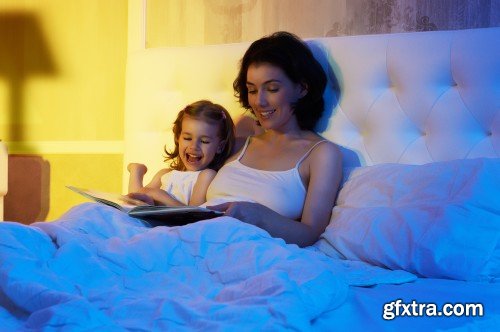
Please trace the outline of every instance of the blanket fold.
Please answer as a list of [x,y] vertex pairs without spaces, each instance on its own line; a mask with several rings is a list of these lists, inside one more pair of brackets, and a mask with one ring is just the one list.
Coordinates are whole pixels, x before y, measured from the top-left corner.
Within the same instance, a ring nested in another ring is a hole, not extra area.
[[414,279],[413,275],[399,271],[394,272],[357,263],[334,260],[315,248],[303,249],[272,237],[263,230],[229,217],[221,217],[179,227],[164,227],[148,228],[142,222],[112,208],[92,203],[87,203],[75,207],[56,221],[26,226],[7,222],[0,224],[0,325],[10,328],[52,329],[63,330],[86,329],[127,330],[240,329],[244,325],[256,330],[286,329],[305,331],[310,329],[312,321],[326,311],[333,310],[344,302],[350,285],[367,285],[384,282],[406,282]]

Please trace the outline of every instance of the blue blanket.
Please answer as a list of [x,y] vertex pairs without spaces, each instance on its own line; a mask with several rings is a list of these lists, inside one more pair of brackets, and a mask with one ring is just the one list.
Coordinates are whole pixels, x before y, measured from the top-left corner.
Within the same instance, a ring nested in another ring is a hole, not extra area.
[[75,207],[55,222],[37,223],[29,226],[8,222],[0,223],[0,326],[8,330],[23,329],[68,330],[92,329],[112,331],[127,330],[241,330],[243,326],[253,330],[288,329],[306,331],[311,328],[311,322],[324,313],[335,309],[345,301],[349,285],[370,285],[380,283],[401,283],[415,280],[414,275],[401,271],[389,271],[362,263],[336,260],[313,248],[303,249],[272,237],[265,231],[229,217],[222,217],[180,227],[162,227],[148,228],[140,221],[112,208],[92,203],[87,203]]

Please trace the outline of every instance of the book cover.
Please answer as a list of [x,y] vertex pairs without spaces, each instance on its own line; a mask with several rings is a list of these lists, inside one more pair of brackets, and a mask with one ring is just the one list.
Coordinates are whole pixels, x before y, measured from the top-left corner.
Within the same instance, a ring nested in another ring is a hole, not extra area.
[[214,218],[223,215],[222,212],[210,210],[204,207],[192,206],[173,206],[149,205],[144,202],[129,197],[125,195],[98,191],[91,189],[87,189],[71,186],[67,186],[67,188],[93,201],[113,207],[133,217],[141,219],[146,222],[151,226],[175,226],[187,224],[201,220]]

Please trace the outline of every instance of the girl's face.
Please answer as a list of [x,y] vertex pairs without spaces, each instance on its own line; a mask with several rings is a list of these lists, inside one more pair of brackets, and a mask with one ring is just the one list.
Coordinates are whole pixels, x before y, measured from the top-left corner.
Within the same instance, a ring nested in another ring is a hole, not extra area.
[[307,90],[301,85],[291,81],[281,68],[272,65],[267,63],[250,64],[247,73],[247,77],[248,101],[258,120],[264,129],[275,129],[284,128],[291,124],[296,125],[296,119],[293,113],[292,103],[294,103],[300,98],[307,94]]
[[223,149],[224,143],[219,136],[219,125],[210,123],[187,115],[182,118],[181,132],[178,139],[179,149],[179,156],[187,171],[196,171],[205,169],[212,161],[217,153],[220,153]]

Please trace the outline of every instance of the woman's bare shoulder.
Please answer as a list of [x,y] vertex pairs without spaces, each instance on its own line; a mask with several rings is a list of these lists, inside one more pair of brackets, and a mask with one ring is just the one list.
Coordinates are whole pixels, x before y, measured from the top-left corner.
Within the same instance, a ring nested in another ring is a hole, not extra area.
[[322,163],[334,161],[338,161],[341,157],[341,151],[339,146],[335,143],[325,138],[320,135],[313,132],[308,132],[304,137],[304,139],[307,143],[309,154],[308,158],[311,163]]
[[315,144],[317,144],[311,152],[310,157],[311,163],[314,164],[318,163],[323,164],[327,164],[334,163],[336,164],[341,163],[342,158],[342,154],[339,146],[335,143],[323,138],[317,140]]
[[338,146],[337,144],[322,136],[314,132],[307,132],[304,136],[304,140],[306,140],[310,146],[314,146],[317,145],[314,150],[316,150],[321,146],[322,146],[321,150],[331,150],[335,153],[336,149],[340,151]]

